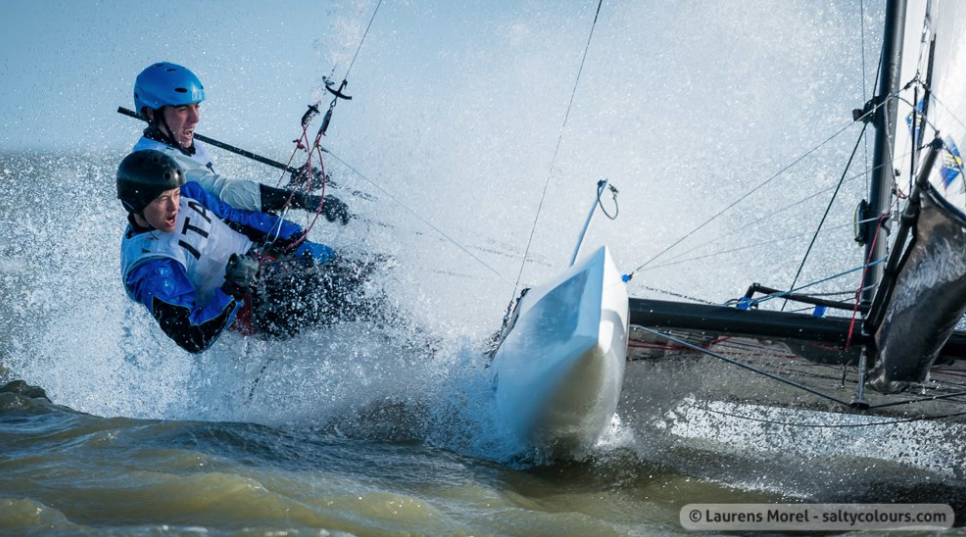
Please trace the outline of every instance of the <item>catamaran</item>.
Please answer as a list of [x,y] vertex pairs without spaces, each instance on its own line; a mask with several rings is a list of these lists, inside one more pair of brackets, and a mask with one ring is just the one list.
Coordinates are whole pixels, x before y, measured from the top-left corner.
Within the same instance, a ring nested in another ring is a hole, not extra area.
[[[966,4],[961,2],[889,0],[886,9],[882,57],[876,97],[853,113],[854,121],[871,122],[875,128],[875,150],[869,198],[861,202],[857,217],[858,239],[866,248],[863,276],[852,301],[838,301],[792,289],[776,289],[754,283],[743,297],[725,306],[630,298],[631,328],[627,390],[640,390],[650,376],[665,374],[669,363],[719,362],[742,372],[724,382],[699,375],[681,375],[676,380],[691,380],[690,390],[708,399],[855,413],[891,414],[907,418],[959,420],[966,418],[966,332],[957,329],[966,311],[966,192],[958,146],[966,136],[966,80],[961,71],[966,62]],[[812,313],[791,313],[758,308],[764,301],[776,298],[798,302],[815,308]],[[910,110],[905,122],[897,122],[900,108]],[[837,316],[826,315],[828,310],[842,312]]]
[[[506,426],[527,445],[565,449],[593,443],[610,424],[622,395],[634,406],[662,407],[654,392],[673,384],[689,396],[801,408],[966,420],[966,331],[958,329],[966,308],[966,180],[958,147],[966,135],[966,43],[966,3],[953,0],[887,0],[877,95],[853,113],[853,121],[875,125],[875,151],[868,199],[859,204],[856,240],[866,245],[865,262],[854,300],[838,301],[792,288],[778,289],[753,283],[742,298],[719,305],[627,297],[628,276],[619,271],[607,246],[580,260],[576,252],[567,271],[515,300],[505,320],[491,367],[496,399]],[[814,314],[767,310],[760,305],[775,298],[814,306]],[[290,172],[297,171],[284,164],[196,135],[199,139]],[[326,86],[334,96],[319,136],[329,121],[336,98],[346,99],[341,87]],[[900,109],[910,109],[905,122],[897,121]],[[315,144],[304,143],[322,155],[317,136]],[[365,192],[353,191],[352,195],[375,200]],[[302,120],[303,132],[311,118],[308,111]],[[727,374],[709,364],[721,364]]]
[[[966,331],[956,330],[966,311],[966,190],[958,146],[966,136],[966,29],[966,2],[888,0],[876,97],[853,113],[853,120],[875,126],[875,150],[869,197],[858,205],[856,240],[865,245],[865,261],[852,300],[837,300],[796,289],[751,285],[744,296],[723,305],[638,298],[627,298],[629,323],[623,326],[624,285],[606,250],[521,298],[492,364],[497,399],[506,422],[521,438],[537,446],[569,446],[594,442],[614,415],[614,398],[623,390],[622,406],[652,415],[673,410],[674,400],[691,399],[864,415],[890,415],[900,419],[939,419],[966,422]],[[811,314],[777,311],[758,306],[777,298],[813,307]],[[612,362],[624,353],[619,333],[627,326],[626,369]],[[910,110],[905,122],[896,121],[902,107]],[[601,295],[601,289],[611,289],[614,298]]]

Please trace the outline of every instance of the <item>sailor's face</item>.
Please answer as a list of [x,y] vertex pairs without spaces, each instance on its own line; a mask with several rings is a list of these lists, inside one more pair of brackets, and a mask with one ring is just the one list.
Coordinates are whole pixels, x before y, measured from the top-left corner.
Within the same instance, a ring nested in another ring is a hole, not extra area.
[[194,129],[200,119],[200,103],[192,103],[192,104],[177,106],[163,106],[162,111],[166,125],[170,130],[169,135],[179,144],[184,148],[190,148],[193,143]]
[[176,188],[164,192],[157,198],[147,205],[142,214],[144,219],[151,227],[163,232],[172,232],[175,230],[180,200],[180,189]]

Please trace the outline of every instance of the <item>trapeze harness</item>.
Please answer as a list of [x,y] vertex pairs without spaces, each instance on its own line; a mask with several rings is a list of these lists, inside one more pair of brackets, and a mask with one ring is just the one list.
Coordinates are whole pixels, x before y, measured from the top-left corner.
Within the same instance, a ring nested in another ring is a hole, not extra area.
[[121,245],[121,275],[128,296],[144,305],[159,323],[163,331],[180,346],[190,352],[201,352],[208,348],[232,322],[242,303],[221,290],[228,260],[232,254],[245,254],[258,241],[274,237],[284,240],[290,239],[302,231],[299,226],[272,215],[235,209],[204,190],[199,183],[188,182],[180,188],[181,196],[175,231],[169,233],[144,229],[131,222],[125,232]]

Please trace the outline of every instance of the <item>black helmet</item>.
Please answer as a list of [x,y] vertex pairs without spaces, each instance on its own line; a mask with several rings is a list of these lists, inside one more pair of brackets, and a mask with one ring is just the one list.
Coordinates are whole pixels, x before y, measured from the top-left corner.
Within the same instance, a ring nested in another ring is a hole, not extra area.
[[163,192],[179,187],[185,183],[184,174],[174,159],[163,152],[155,150],[135,151],[123,159],[119,166],[117,173],[117,195],[126,210],[130,213],[139,213]]

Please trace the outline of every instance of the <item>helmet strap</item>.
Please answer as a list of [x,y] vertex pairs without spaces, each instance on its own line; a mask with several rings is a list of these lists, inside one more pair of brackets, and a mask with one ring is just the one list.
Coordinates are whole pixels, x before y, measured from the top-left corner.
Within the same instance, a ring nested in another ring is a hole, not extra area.
[[[148,231],[153,229],[151,225],[144,219],[143,215],[143,211],[137,213],[128,213],[128,220],[134,229],[140,231]],[[142,222],[144,223],[142,226]]]
[[191,156],[196,152],[194,144],[189,148],[185,148],[173,138],[171,129],[164,118],[163,109],[157,109],[152,112],[153,118],[148,121],[148,127],[144,130],[143,134],[146,138],[158,141],[177,149],[186,155]]
[[[174,138],[171,128],[167,123],[163,111],[163,107],[155,111],[156,120],[155,124],[162,136],[166,138],[165,142],[177,148],[181,148],[181,146]],[[163,130],[160,128],[163,127]]]

